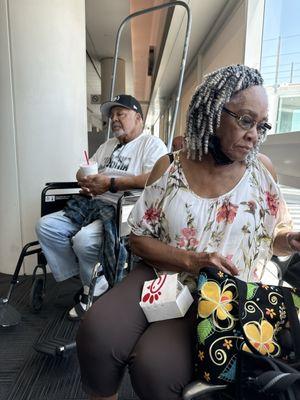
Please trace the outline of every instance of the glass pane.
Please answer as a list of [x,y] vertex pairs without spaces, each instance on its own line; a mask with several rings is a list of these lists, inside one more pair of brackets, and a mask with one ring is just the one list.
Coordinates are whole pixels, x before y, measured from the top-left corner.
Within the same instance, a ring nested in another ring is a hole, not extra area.
[[300,26],[299,22],[300,8],[300,0],[265,0],[265,9],[261,64],[261,70],[269,97],[270,107],[270,121],[274,127],[274,132],[280,133],[296,131],[300,131],[300,44]]
[[277,126],[277,133],[280,133],[296,131],[300,131],[300,96],[296,97],[291,97],[281,98],[279,102],[278,114],[278,118],[279,122]]

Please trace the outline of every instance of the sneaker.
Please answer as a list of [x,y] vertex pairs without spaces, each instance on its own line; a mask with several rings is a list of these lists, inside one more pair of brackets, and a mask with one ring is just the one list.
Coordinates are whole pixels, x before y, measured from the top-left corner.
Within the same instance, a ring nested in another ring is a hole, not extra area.
[[104,275],[101,275],[97,280],[96,285],[95,283],[94,293],[94,297],[96,296],[98,297],[105,293],[108,289],[109,286],[107,281]]
[[88,295],[84,294],[81,295],[80,302],[75,305],[69,312],[68,315],[68,319],[75,321],[77,321],[81,319],[85,312],[87,307],[88,299]]
[[[80,302],[75,305],[69,312],[67,317],[71,320],[76,321],[80,320],[86,311],[88,300],[89,286],[85,285],[83,288],[83,293],[80,298]],[[107,291],[109,286],[107,281],[104,275],[101,275],[97,280],[94,290],[93,303],[103,294]]]

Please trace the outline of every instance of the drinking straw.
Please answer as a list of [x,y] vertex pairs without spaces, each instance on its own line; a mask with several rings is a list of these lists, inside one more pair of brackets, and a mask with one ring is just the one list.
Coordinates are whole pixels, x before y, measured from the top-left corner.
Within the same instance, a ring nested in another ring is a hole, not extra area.
[[84,153],[87,165],[89,165],[89,160],[86,150],[84,150]]

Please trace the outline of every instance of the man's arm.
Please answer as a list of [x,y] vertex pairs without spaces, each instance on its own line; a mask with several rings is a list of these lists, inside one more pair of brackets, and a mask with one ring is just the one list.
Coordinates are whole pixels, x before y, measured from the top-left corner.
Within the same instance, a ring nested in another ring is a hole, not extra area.
[[[94,195],[92,196],[100,195],[108,191],[109,191],[111,183],[111,177],[101,174],[97,174],[80,178],[78,181],[84,193],[88,195]],[[117,191],[123,191],[133,189],[143,189],[150,173],[150,172],[135,176],[124,176],[115,178],[114,186]],[[77,176],[79,176],[77,172]]]
[[143,189],[150,174],[150,172],[135,176],[131,176],[117,177],[115,179],[115,186],[120,190],[125,191],[123,190],[138,189]]

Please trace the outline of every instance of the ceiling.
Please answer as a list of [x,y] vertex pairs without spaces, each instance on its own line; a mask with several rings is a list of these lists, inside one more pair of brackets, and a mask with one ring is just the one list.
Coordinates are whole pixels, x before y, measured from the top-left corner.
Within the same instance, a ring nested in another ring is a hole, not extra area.
[[[119,52],[119,57],[125,59],[126,71],[126,92],[136,96],[142,103],[144,110],[150,105],[148,116],[153,122],[157,117],[158,110],[157,106],[161,103],[160,99],[168,98],[177,86],[186,28],[186,12],[184,7],[176,6],[172,16],[170,24],[167,24],[167,11],[160,11],[135,18],[126,25],[122,33]],[[117,32],[122,21],[130,14],[139,10],[155,6],[162,3],[172,1],[164,0],[86,0],[86,14],[87,48],[89,54],[99,60],[108,57],[113,57]],[[184,0],[190,6],[192,18],[192,27],[186,67],[190,64],[200,48],[205,42],[216,22],[226,9],[234,7],[240,0]],[[162,44],[164,48],[159,64],[156,79],[147,76],[149,45],[154,45],[156,49],[156,59],[159,52],[159,48]],[[168,32],[164,37],[164,31]]]

